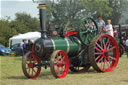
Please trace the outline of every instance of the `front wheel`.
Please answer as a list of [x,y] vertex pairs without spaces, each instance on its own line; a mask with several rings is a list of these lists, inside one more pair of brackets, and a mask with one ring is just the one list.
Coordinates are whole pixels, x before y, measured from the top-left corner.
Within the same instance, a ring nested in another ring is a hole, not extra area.
[[64,51],[60,50],[56,51],[54,51],[52,55],[51,54],[50,65],[51,72],[55,78],[63,78],[68,74],[69,68],[69,60],[67,55]]
[[34,54],[35,53],[30,52],[26,53],[22,60],[22,68],[24,75],[28,78],[35,78],[39,76],[41,69],[41,60]]

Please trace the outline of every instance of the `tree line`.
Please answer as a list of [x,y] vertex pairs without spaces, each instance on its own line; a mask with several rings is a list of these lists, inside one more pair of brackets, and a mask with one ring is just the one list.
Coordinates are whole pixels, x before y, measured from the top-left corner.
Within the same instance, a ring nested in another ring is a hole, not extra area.
[[[106,22],[107,19],[111,19],[112,20],[112,24],[119,24],[119,20],[121,19],[122,15],[123,12],[126,11],[127,6],[128,2],[127,0],[48,0],[47,5],[47,26],[49,21],[53,24],[58,26],[60,28],[73,27],[73,25],[78,24],[80,20],[81,19],[85,17],[91,17],[95,19],[99,16],[99,15],[103,17]],[[16,18],[13,20],[8,19],[10,18],[5,19],[1,19],[0,22],[0,43],[6,46],[8,46],[8,42],[9,38],[20,33],[24,33],[32,31],[40,31],[40,23],[38,18],[33,17],[29,14],[25,13],[17,13],[15,14]],[[128,20],[125,21],[128,23]]]

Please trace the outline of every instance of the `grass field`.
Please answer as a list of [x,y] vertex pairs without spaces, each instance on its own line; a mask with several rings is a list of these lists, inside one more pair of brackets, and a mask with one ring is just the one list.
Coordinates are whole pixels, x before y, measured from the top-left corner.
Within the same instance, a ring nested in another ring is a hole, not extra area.
[[69,72],[69,74],[65,77],[67,78],[59,79],[55,79],[50,72],[50,69],[46,70],[43,68],[42,67],[42,71],[39,77],[35,79],[27,79],[24,75],[22,71],[21,65],[22,59],[21,57],[14,57],[0,56],[0,85],[128,85],[128,57],[127,59],[125,54],[121,59],[120,57],[119,63],[115,70],[111,72],[107,73],[99,73],[92,69],[89,70],[89,72],[83,73],[75,73]]

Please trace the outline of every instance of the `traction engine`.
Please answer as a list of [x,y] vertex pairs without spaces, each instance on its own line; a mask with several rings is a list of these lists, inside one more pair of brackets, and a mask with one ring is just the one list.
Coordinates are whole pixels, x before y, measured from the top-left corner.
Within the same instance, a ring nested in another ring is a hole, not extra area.
[[[96,71],[101,72],[108,72],[113,71],[116,66],[118,62],[119,56],[119,49],[115,39],[111,36],[106,34],[99,34],[98,27],[95,21],[91,18],[85,18],[81,20],[77,28],[77,30],[69,32],[68,31],[65,35],[64,32],[61,37],[50,37],[47,35],[46,24],[46,6],[45,1],[38,1],[39,5],[40,24],[41,28],[41,38],[37,39],[34,44],[32,51],[26,53],[22,60],[22,67],[24,75],[28,78],[34,78],[38,77],[41,71],[41,67],[44,67],[45,69],[48,67],[50,67],[51,72],[55,78],[64,78],[68,73],[69,69],[73,72],[87,72],[91,65]],[[92,25],[93,22],[93,27]]]

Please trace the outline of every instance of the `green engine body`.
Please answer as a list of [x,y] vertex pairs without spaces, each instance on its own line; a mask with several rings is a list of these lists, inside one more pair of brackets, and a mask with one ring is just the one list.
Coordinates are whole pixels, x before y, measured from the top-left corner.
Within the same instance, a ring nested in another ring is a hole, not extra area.
[[80,40],[76,38],[75,41],[70,39],[71,38],[53,38],[55,39],[51,39],[53,44],[53,49],[56,50],[62,50],[71,55],[71,54],[75,54],[79,52],[81,48],[81,44]]

